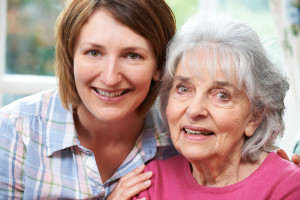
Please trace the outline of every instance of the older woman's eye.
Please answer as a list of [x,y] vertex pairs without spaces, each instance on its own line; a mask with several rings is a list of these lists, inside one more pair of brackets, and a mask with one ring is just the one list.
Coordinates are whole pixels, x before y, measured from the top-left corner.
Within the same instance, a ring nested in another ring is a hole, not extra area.
[[100,53],[98,51],[94,50],[91,51],[90,50],[88,54],[92,56],[92,57],[96,57],[100,56]]
[[222,89],[213,89],[210,94],[209,96],[211,101],[214,105],[223,107],[224,106],[228,106],[232,105],[233,101],[231,93],[229,91]]
[[221,100],[228,100],[228,95],[224,93],[220,93],[222,92],[218,93],[217,94],[217,98],[219,98]]
[[186,87],[184,86],[177,86],[177,91],[180,93],[187,93],[191,91]]
[[231,97],[230,93],[228,91],[224,90],[218,90],[220,91],[216,91],[215,94],[216,99],[220,100],[218,101],[226,102],[230,101]]

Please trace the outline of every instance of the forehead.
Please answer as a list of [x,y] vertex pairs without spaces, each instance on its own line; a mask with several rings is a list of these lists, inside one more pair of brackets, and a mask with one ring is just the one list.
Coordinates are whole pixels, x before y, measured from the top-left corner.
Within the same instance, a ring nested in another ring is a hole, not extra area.
[[150,41],[145,38],[134,31],[129,27],[125,25],[120,22],[112,15],[110,11],[109,11],[104,8],[100,8],[95,10],[86,23],[83,25],[79,34],[77,43],[91,43],[109,47],[115,46],[127,48],[142,48],[147,50],[153,53],[154,50]]
[[182,56],[176,68],[175,73],[177,75],[191,76],[196,77],[200,79],[221,80],[229,82],[232,84],[237,85],[238,81],[235,64],[232,60],[230,55],[227,56],[221,55],[217,52],[213,52],[209,49],[198,49],[200,50],[189,51]]

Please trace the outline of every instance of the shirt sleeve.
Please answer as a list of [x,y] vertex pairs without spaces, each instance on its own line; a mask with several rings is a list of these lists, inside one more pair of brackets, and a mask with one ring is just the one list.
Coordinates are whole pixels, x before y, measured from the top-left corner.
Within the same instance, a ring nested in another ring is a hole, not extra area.
[[300,199],[300,169],[291,174],[290,177],[285,180],[281,188],[277,194],[275,199],[282,200],[282,199],[287,200],[293,200]]
[[0,199],[21,199],[23,196],[24,187],[23,186],[23,179],[22,177],[24,170],[25,149],[21,134],[17,131],[15,127],[11,121],[2,115],[0,113],[0,174]]
[[155,159],[160,159],[158,160],[165,159],[175,156],[179,154],[178,152],[172,144],[172,142],[170,145],[158,147],[157,150],[157,152],[155,156]]

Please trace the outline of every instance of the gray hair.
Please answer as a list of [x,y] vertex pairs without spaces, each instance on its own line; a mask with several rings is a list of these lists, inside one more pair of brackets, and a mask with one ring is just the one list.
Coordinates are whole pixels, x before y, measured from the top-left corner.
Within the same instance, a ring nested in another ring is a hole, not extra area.
[[244,89],[250,101],[252,117],[262,117],[262,122],[251,137],[246,137],[242,152],[242,160],[253,161],[258,160],[261,152],[265,151],[269,152],[277,149],[275,142],[278,136],[282,136],[284,130],[283,113],[285,108],[284,103],[284,99],[289,86],[287,79],[275,66],[268,57],[258,36],[251,28],[244,24],[225,15],[211,15],[198,13],[187,21],[176,34],[170,42],[167,50],[166,67],[162,80],[163,82],[160,94],[160,110],[163,119],[167,126],[166,111],[169,93],[172,85],[174,74],[179,62],[184,62],[188,59],[188,69],[197,72],[201,75],[201,70],[199,64],[199,53],[205,52],[206,58],[210,58],[209,63],[209,70],[211,75],[214,75],[217,66],[220,66],[228,80],[230,80],[230,75],[234,71],[240,88]]

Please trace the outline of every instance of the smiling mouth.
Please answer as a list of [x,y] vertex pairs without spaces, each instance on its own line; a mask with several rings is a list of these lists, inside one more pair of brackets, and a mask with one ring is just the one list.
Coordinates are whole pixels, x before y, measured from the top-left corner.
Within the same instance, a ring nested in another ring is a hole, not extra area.
[[190,130],[192,129],[183,128],[183,129],[186,134],[193,135],[203,135],[207,136],[212,135],[215,133],[213,132],[200,131]]
[[99,95],[110,98],[118,97],[122,95],[123,95],[129,91],[130,90],[124,90],[116,92],[109,92],[94,88],[94,89]]

